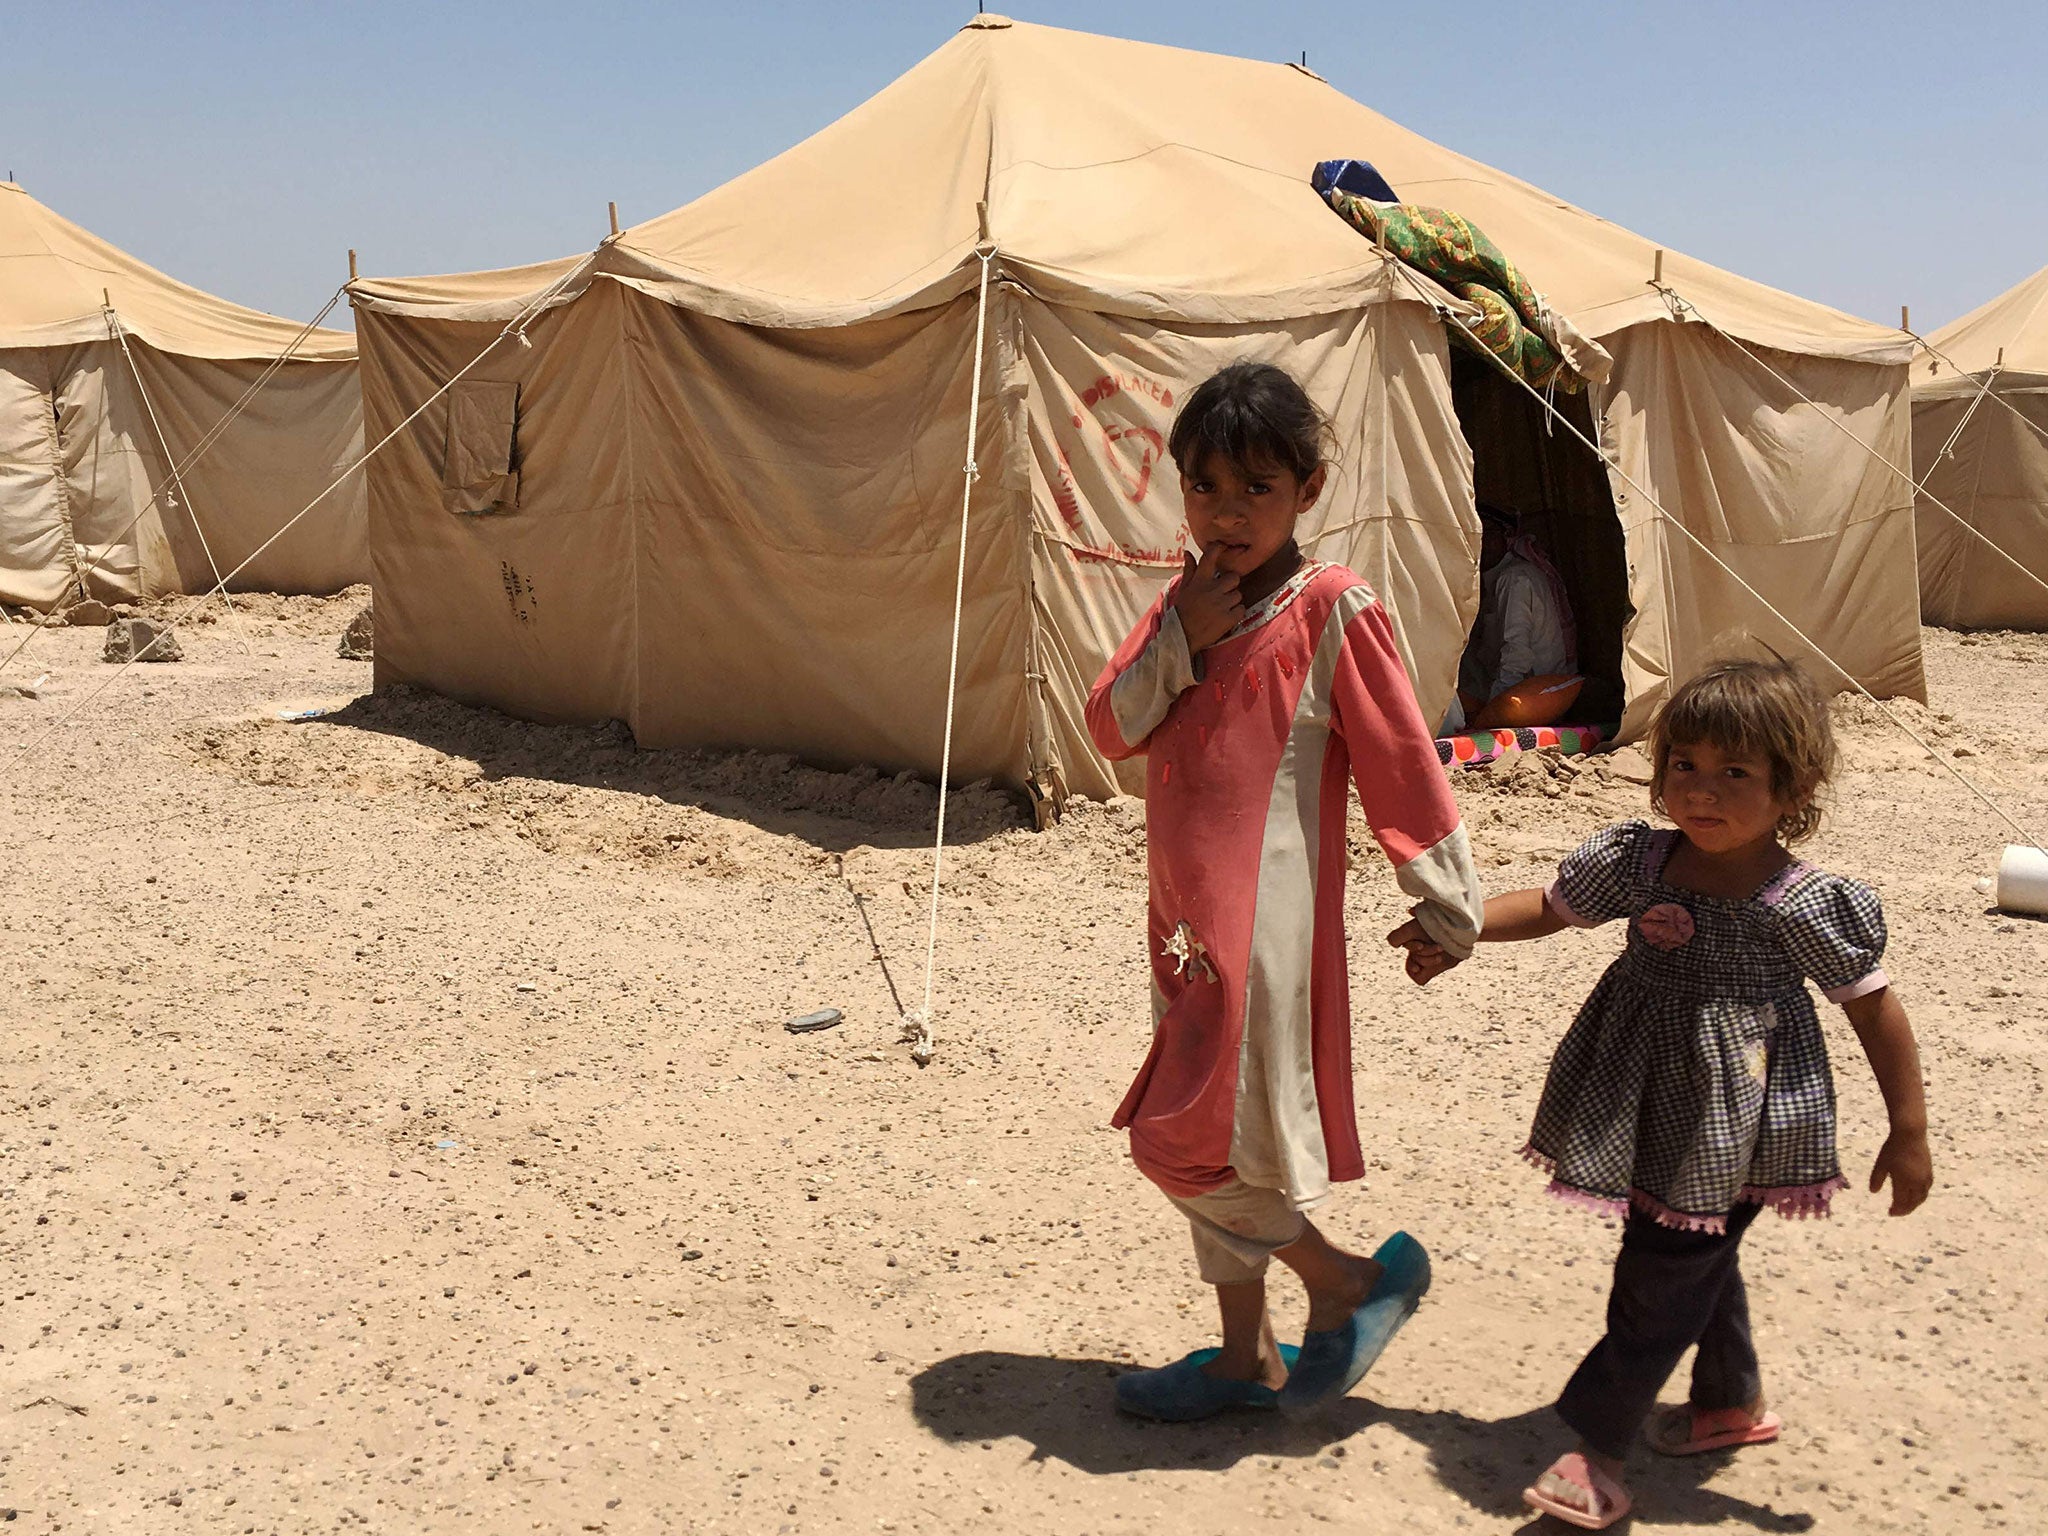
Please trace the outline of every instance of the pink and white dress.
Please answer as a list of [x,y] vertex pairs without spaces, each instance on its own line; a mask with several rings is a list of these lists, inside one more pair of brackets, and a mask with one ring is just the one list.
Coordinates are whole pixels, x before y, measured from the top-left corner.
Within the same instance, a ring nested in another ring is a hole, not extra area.
[[1192,1198],[1238,1180],[1284,1192],[1299,1210],[1364,1173],[1352,1094],[1347,956],[1343,924],[1347,797],[1353,781],[1375,835],[1426,933],[1458,959],[1471,953],[1483,905],[1460,816],[1398,654],[1387,614],[1367,584],[1343,567],[1306,562],[1295,577],[1253,609],[1230,635],[1191,659],[1169,588],[1113,656],[1091,693],[1086,714],[1093,739],[1111,759],[1145,753],[1150,889],[1148,929],[1155,1027],[1152,1049],[1112,1123],[1129,1130],[1134,1161],[1167,1193]]

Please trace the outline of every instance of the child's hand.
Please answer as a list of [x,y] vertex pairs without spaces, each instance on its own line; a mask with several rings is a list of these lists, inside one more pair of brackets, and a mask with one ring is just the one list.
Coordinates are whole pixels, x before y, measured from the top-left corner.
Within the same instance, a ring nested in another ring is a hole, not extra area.
[[1924,1131],[1902,1131],[1894,1128],[1879,1152],[1870,1174],[1869,1189],[1876,1194],[1889,1177],[1892,1187],[1891,1216],[1903,1216],[1918,1208],[1927,1199],[1933,1180],[1930,1151]]
[[1435,977],[1460,963],[1439,945],[1429,939],[1418,921],[1412,919],[1388,934],[1389,946],[1407,950],[1405,966],[1408,976],[1419,986],[1425,986]]
[[1219,570],[1221,546],[1213,544],[1204,550],[1199,562],[1185,550],[1182,578],[1171,604],[1179,619],[1191,657],[1223,638],[1244,616],[1244,607],[1239,595],[1239,577]]

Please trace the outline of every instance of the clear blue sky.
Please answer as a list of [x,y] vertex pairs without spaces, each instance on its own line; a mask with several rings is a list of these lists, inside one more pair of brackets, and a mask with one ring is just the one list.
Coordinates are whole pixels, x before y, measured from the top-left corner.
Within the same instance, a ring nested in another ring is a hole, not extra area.
[[[359,248],[365,273],[406,274],[501,266],[589,249],[603,233],[607,198],[629,223],[676,206],[824,126],[941,44],[974,7],[931,0],[757,0],[629,6],[594,0],[301,4],[127,3],[0,4],[0,165],[56,209],[176,276],[242,302],[299,318],[311,314],[345,275],[345,250]],[[1308,59],[1335,86],[1442,143],[1501,167],[1674,248],[1889,324],[1906,301],[1923,331],[1964,312],[2048,262],[2048,14],[2035,4],[1717,0],[1713,3],[1373,5],[1344,0],[1008,0],[989,9],[1036,21],[1251,57]]]

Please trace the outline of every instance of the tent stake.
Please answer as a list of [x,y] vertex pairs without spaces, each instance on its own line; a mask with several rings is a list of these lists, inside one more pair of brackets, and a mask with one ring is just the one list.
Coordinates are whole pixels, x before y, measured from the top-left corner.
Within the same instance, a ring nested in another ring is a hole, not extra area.
[[610,201],[608,207],[611,237],[616,238],[620,232],[617,206],[616,201]]

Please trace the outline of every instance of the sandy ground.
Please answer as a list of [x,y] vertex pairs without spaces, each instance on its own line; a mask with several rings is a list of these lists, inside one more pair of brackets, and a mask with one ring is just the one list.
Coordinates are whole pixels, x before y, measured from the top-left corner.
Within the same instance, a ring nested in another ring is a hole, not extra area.
[[[350,603],[254,601],[243,627],[190,630],[183,664],[134,667],[59,732],[42,732],[106,678],[97,630],[44,633],[0,682],[43,682],[40,698],[0,698],[0,969],[9,1025],[0,1039],[0,1510],[21,1532],[578,1531],[1240,1531],[1261,1520],[1371,1531],[1523,1530],[1518,1488],[1561,1441],[1548,1401],[1598,1329],[1615,1229],[1551,1203],[1516,1157],[1550,1049],[1618,940],[1612,931],[1489,953],[1420,994],[1377,944],[1397,910],[1384,865],[1355,837],[1353,978],[1370,1179],[1330,1208],[1333,1231],[1364,1246],[1405,1225],[1437,1254],[1437,1289],[1363,1391],[1311,1427],[1255,1418],[1168,1429],[1118,1419],[1110,1379],[1210,1341],[1214,1320],[1180,1221],[1132,1169],[1106,1119],[1145,1048],[1142,814],[1132,803],[1087,807],[1050,835],[1025,832],[1000,796],[967,795],[938,956],[939,1058],[913,1068],[862,915],[906,996],[920,985],[929,788],[766,760],[638,753],[608,730],[536,728],[420,696],[363,699],[370,668],[333,655]],[[1761,1222],[1747,1255],[1770,1389],[1789,1426],[1779,1447],[1635,1470],[1641,1530],[2029,1531],[2048,1525],[2048,1246],[2041,1233],[2048,928],[1995,914],[1978,888],[2006,834],[1867,710],[1844,709],[1851,770],[1814,858],[1880,888],[1894,924],[1892,968],[1929,1060],[1939,1188],[1923,1214],[1894,1223],[1859,1189],[1828,1223]],[[2048,757],[2037,744],[2048,640],[1928,634],[1936,710],[1910,719],[2023,820],[2048,828]],[[1535,884],[1582,834],[1644,807],[1639,786],[1534,760],[1458,783],[1492,885]],[[1830,1009],[1851,1175],[1868,1168],[1883,1115],[1850,1031]],[[793,1037],[782,1021],[822,1005],[846,1011],[838,1030]],[[1299,1327],[1299,1294],[1278,1287],[1283,1328]],[[280,711],[347,705],[303,724]]]

